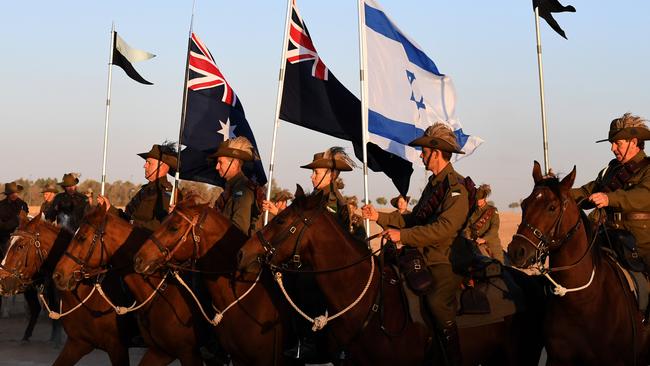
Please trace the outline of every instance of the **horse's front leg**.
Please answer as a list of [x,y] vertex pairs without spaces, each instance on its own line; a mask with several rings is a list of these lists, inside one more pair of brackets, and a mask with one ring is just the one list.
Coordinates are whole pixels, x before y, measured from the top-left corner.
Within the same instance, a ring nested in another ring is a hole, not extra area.
[[111,365],[116,366],[129,366],[130,364],[129,357],[128,348],[119,342],[106,350],[110,359]]
[[170,364],[174,359],[174,358],[165,353],[153,348],[148,348],[146,352],[143,356],[139,363],[140,366],[147,366],[151,365],[156,366],[162,366]]
[[31,287],[24,292],[24,297],[28,306],[29,312],[29,321],[24,333],[22,340],[28,342],[31,337],[41,311],[41,307],[37,296],[37,292],[35,288]]
[[68,338],[63,348],[54,362],[52,366],[71,366],[77,364],[80,359],[87,354],[91,352],[94,348],[88,343]]

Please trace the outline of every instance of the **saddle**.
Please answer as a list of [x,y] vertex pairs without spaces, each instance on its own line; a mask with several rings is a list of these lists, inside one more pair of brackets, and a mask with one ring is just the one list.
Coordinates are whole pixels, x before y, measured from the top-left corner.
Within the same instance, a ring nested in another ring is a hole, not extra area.
[[631,292],[635,295],[639,311],[646,315],[646,319],[648,316],[648,307],[650,300],[650,279],[646,273],[638,271],[633,271],[628,268],[624,267],[618,259],[615,253],[608,249],[604,248],[609,258],[613,261],[624,276]]

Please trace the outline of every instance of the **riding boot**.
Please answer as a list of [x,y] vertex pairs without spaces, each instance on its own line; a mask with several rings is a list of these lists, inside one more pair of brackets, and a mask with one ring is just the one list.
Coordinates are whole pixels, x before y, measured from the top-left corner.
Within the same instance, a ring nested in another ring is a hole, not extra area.
[[445,356],[447,366],[461,366],[461,355],[459,339],[458,332],[458,328],[455,322],[451,321],[447,321],[444,325],[442,330],[441,339]]

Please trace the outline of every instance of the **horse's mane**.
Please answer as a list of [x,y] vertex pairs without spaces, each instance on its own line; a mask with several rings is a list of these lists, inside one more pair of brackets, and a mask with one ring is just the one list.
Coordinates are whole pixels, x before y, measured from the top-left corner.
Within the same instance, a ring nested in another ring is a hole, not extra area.
[[560,179],[556,176],[547,176],[542,180],[538,182],[535,183],[534,189],[546,187],[550,189],[557,197],[562,197],[561,192],[560,183]]

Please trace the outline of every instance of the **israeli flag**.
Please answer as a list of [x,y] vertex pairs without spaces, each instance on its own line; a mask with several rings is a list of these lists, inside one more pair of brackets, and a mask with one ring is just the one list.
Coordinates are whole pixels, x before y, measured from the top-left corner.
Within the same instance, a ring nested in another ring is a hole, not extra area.
[[447,123],[455,133],[459,144],[466,155],[454,155],[458,158],[469,155],[484,141],[480,137],[466,135],[455,115],[455,90],[451,78],[441,73],[433,61],[424,53],[420,47],[399,29],[374,0],[365,0],[365,25],[368,67],[368,128],[370,141],[384,149],[421,166],[420,151],[406,145],[411,141],[421,136],[426,128],[437,122]]

